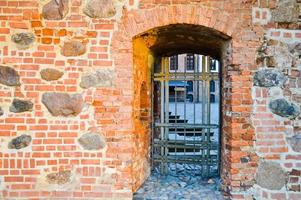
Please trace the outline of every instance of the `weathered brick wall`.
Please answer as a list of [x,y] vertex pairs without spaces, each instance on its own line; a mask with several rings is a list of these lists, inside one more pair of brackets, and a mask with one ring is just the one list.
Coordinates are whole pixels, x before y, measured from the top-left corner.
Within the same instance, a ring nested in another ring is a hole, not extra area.
[[0,0],[0,141],[0,199],[22,199],[26,198],[39,199],[131,199],[132,193],[143,181],[149,172],[149,147],[150,139],[149,120],[150,76],[151,42],[146,45],[132,42],[134,37],[151,29],[172,24],[189,24],[207,27],[208,35],[216,31],[230,39],[221,50],[221,58],[223,65],[223,80],[222,89],[223,97],[222,168],[223,190],[234,199],[300,199],[301,147],[300,127],[301,81],[301,56],[300,6],[300,2],[292,0],[252,0],[197,0],[193,1],[151,0],[39,0]]

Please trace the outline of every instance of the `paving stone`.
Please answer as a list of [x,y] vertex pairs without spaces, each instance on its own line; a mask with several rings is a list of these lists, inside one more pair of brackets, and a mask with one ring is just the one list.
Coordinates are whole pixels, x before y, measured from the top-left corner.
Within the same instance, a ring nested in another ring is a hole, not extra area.
[[61,49],[61,54],[67,57],[74,56],[78,56],[83,55],[86,51],[86,44],[83,42],[82,42],[75,40],[67,40],[69,41],[65,41]]
[[33,107],[33,103],[29,100],[14,99],[11,106],[10,106],[9,110],[10,112],[19,113],[28,111],[32,111]]
[[283,73],[277,70],[269,69],[265,69],[255,72],[254,77],[254,85],[257,86],[264,87],[283,86],[287,79]]
[[[175,164],[169,164],[169,171],[170,173],[166,176],[160,176],[159,169],[155,167],[155,169],[147,180],[143,184],[134,195],[134,200],[145,200],[150,199],[155,200],[160,199],[169,199],[182,200],[194,199],[223,200],[223,196],[218,188],[219,188],[220,181],[216,178],[212,178],[212,184],[207,184],[208,180],[194,174],[195,171],[193,167],[187,164],[183,165],[177,164],[177,168],[175,168]],[[175,170],[175,169],[183,168],[181,173]]]
[[70,95],[67,93],[61,93],[52,92],[48,93],[44,93],[42,96],[42,102],[53,116],[74,116],[78,115],[81,111],[83,107],[84,104],[82,96],[79,94],[74,94]]
[[298,115],[299,117],[300,111],[300,107],[295,104],[286,100],[287,99],[282,98],[281,99],[277,99],[270,101],[269,106],[270,109],[273,113],[282,117],[285,117],[289,119],[295,119]]
[[40,74],[42,79],[46,80],[47,81],[51,81],[60,79],[63,75],[64,73],[58,70],[50,68],[45,69],[41,70]]
[[104,148],[106,143],[104,137],[98,133],[90,132],[81,136],[78,140],[79,143],[84,149],[89,150],[98,150]]
[[104,87],[108,86],[108,87],[113,85],[114,75],[114,70],[110,69],[100,69],[94,72],[85,74],[81,77],[81,81],[80,85],[82,88],[99,87]]
[[296,135],[288,139],[288,141],[290,145],[295,152],[301,152],[301,134],[297,134],[299,135]]
[[52,20],[60,20],[64,18],[67,14],[69,10],[69,0],[51,0],[46,4],[44,5],[42,11],[42,16],[45,18],[43,19]]
[[50,184],[56,184],[61,185],[67,183],[71,181],[71,175],[72,175],[70,170],[64,170],[66,171],[62,171],[55,173],[51,173],[46,176],[47,182]]
[[21,149],[26,147],[30,145],[32,139],[30,135],[26,135],[25,134],[21,135],[13,139],[9,142],[8,147],[10,149]]
[[86,0],[86,3],[84,8],[83,11],[86,15],[92,18],[108,18],[112,17],[116,14],[116,10],[114,6],[114,4],[112,0]]
[[10,67],[6,66],[0,65],[0,83],[4,85],[11,86],[20,86],[20,78],[18,72],[14,69]]
[[279,190],[286,184],[287,176],[287,175],[278,163],[263,161],[264,162],[260,162],[257,173],[256,174],[256,183],[260,186],[267,189],[274,190]]
[[11,40],[15,43],[16,43],[17,48],[21,50],[23,50],[27,49],[31,47],[35,40],[35,35],[33,33],[27,32],[23,32],[21,33],[16,33],[12,35]]

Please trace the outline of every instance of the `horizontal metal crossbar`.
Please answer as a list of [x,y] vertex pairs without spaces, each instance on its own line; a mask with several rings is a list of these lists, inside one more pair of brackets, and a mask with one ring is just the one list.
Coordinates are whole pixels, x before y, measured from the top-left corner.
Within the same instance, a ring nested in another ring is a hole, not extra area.
[[164,143],[164,141],[163,141],[159,143],[156,143],[155,141],[154,146],[161,147],[175,148],[188,149],[193,149],[206,150],[204,149],[213,150],[217,150],[217,145],[211,144],[194,145],[180,144]]
[[173,162],[180,163],[193,164],[197,164],[195,163],[202,165],[214,165],[218,163],[218,161],[217,156],[210,156],[210,158],[201,156],[194,155],[189,157],[187,156],[185,156],[181,157],[180,155],[174,156],[163,156],[155,155],[154,157],[154,161],[162,162]]
[[191,124],[185,123],[181,124],[177,123],[155,123],[155,126],[158,127],[167,127],[184,128],[206,128],[215,129],[219,128],[219,125],[217,124]]
[[218,147],[218,143],[216,142],[211,142],[213,141],[207,142],[209,141],[195,140],[166,140],[158,139],[154,139],[154,144],[163,145],[167,143],[168,144],[173,144],[190,145],[194,145],[199,147],[204,146],[208,147],[208,146],[216,148]]
[[204,73],[200,74],[194,73],[172,73],[166,74],[160,73],[158,74],[154,74],[154,81],[174,80],[191,81],[204,81],[215,80],[219,80],[220,76],[218,73]]

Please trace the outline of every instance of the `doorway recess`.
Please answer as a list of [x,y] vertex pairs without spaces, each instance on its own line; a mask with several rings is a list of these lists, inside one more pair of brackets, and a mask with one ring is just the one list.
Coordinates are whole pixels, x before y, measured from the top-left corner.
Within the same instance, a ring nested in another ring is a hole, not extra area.
[[135,175],[133,182],[136,191],[146,179],[152,179],[154,174],[160,177],[195,177],[206,183],[209,178],[217,180],[213,181],[218,184],[218,180],[222,158],[220,153],[221,145],[220,139],[222,123],[222,109],[220,105],[222,94],[222,70],[224,55],[224,50],[227,46],[229,37],[213,29],[207,27],[187,24],[175,24],[156,28],[140,34],[133,38],[134,71],[134,113],[136,136],[137,137],[135,146],[138,147],[133,163],[136,170],[142,172]]

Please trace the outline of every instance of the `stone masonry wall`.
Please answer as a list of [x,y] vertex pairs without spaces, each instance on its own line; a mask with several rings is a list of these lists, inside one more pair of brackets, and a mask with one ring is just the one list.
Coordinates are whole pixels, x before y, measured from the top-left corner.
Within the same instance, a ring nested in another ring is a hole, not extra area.
[[301,4],[300,0],[95,0],[0,0],[0,199],[131,199],[133,193],[149,174],[150,118],[149,120],[150,94],[149,65],[153,58],[149,49],[132,43],[134,37],[151,29],[172,24],[189,24],[207,27],[230,38],[229,43],[222,51],[221,59],[223,64],[222,102],[223,112],[221,174],[223,189],[226,195],[233,199],[301,199],[301,106],[301,26],[300,22]]

